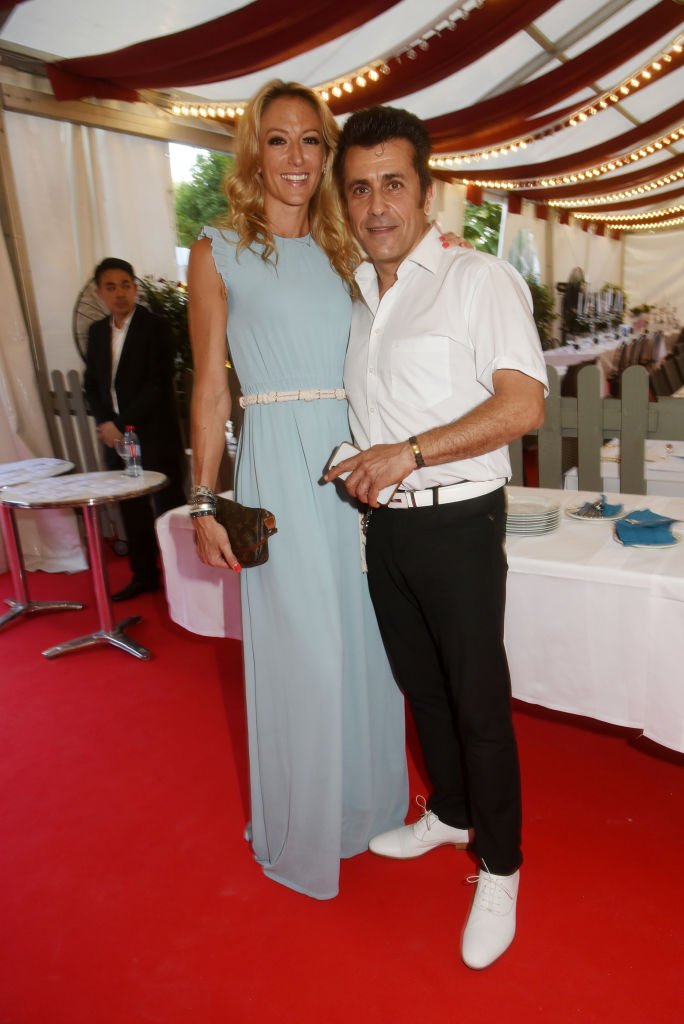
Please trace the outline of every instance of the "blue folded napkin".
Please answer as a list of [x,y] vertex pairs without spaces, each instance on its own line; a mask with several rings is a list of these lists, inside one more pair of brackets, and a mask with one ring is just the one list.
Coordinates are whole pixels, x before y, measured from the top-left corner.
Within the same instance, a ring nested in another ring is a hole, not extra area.
[[627,546],[634,545],[644,546],[672,545],[677,539],[671,532],[672,525],[679,520],[657,514],[648,509],[641,509],[630,513],[622,519],[615,522],[615,533],[620,542]]
[[605,495],[601,493],[600,500],[600,504],[587,502],[577,509],[576,514],[594,518],[611,517],[619,514],[622,510],[623,506],[620,504],[608,504],[605,499]]

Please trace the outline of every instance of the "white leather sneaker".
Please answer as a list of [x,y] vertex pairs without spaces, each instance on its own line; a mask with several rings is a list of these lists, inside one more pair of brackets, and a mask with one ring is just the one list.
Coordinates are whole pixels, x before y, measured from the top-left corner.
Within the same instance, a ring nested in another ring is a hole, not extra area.
[[415,801],[424,812],[421,818],[413,824],[407,825],[385,832],[370,840],[369,849],[376,854],[388,857],[403,859],[418,857],[442,845],[450,844],[459,849],[465,849],[469,841],[469,830],[452,827],[441,822],[437,815],[427,809],[425,799],[419,795]]
[[516,926],[516,906],[519,883],[519,870],[509,876],[493,875],[483,868],[477,876],[468,878],[468,882],[477,883],[472,905],[462,940],[462,957],[466,965],[474,969],[482,969],[494,962],[508,947],[514,938]]

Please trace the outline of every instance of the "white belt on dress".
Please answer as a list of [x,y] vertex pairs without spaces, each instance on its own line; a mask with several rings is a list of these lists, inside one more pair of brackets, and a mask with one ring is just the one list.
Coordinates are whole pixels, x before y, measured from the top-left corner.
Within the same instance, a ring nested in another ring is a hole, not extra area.
[[308,389],[288,391],[276,391],[246,395],[239,398],[239,404],[242,409],[255,404],[270,404],[279,402],[302,401],[312,401],[322,399],[344,400],[347,392],[342,388],[335,389]]
[[392,509],[409,509],[440,505],[466,500],[487,494],[503,486],[506,482],[503,477],[488,481],[462,481],[455,484],[418,490],[396,490],[386,507]]

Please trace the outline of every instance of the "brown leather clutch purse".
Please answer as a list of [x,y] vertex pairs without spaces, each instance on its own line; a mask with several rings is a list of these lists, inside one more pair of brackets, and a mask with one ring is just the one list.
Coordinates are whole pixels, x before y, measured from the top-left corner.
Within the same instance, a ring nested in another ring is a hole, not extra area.
[[217,496],[216,501],[216,519],[226,530],[232,550],[243,568],[258,566],[266,562],[269,556],[268,547],[268,538],[277,532],[275,515],[266,509],[248,507],[232,500]]

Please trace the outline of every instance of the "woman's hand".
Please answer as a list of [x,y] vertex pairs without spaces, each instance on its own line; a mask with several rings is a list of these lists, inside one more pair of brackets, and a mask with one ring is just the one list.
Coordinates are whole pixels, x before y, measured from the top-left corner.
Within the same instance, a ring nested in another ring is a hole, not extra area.
[[195,531],[195,538],[198,556],[203,564],[220,568],[230,568],[236,572],[241,572],[241,566],[232,551],[226,531],[216,520],[213,516],[201,516],[193,519],[193,524]]
[[452,232],[446,232],[440,235],[440,241],[443,248],[462,247],[472,249],[472,245],[462,237]]

